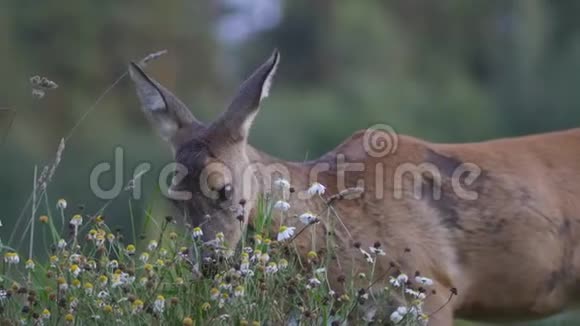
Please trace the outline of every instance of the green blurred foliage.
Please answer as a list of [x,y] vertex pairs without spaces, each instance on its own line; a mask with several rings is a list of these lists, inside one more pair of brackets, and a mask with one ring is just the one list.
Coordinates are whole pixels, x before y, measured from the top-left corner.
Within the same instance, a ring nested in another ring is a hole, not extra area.
[[[124,78],[92,111],[88,111],[102,91],[126,71],[126,64],[162,48],[170,52],[149,66],[148,71],[170,89],[174,90],[201,120],[209,121],[225,107],[240,81],[276,47],[282,51],[282,63],[271,94],[254,125],[251,140],[256,147],[289,160],[311,159],[333,148],[354,131],[379,123],[389,124],[399,132],[441,142],[476,141],[580,126],[580,23],[577,18],[580,2],[573,0],[500,0],[472,1],[458,0],[342,1],[280,0],[281,19],[276,25],[253,32],[240,42],[225,42],[215,35],[219,24],[240,7],[227,7],[228,1],[109,1],[68,0],[54,1],[4,0],[0,1],[0,107],[16,110],[14,123],[0,149],[0,216],[5,226],[0,231],[3,240],[9,236],[31,190],[34,165],[41,167],[52,160],[60,138],[69,136],[62,163],[49,189],[50,205],[62,196],[70,202],[69,214],[77,211],[76,204],[85,204],[87,213],[94,213],[106,202],[93,196],[89,188],[89,173],[98,162],[112,162],[116,145],[125,148],[125,183],[139,162],[151,162],[156,172],[171,159],[169,150],[150,128],[139,110],[135,93],[128,78]],[[149,210],[163,215],[166,207],[157,192],[155,172],[145,175],[144,199],[131,202],[138,220]],[[28,77],[39,74],[55,81],[61,86],[39,101],[32,98]],[[105,214],[122,227],[128,227],[128,193],[109,205]],[[11,111],[0,110],[0,138],[7,129]],[[12,245],[26,249],[26,244],[15,241]]]

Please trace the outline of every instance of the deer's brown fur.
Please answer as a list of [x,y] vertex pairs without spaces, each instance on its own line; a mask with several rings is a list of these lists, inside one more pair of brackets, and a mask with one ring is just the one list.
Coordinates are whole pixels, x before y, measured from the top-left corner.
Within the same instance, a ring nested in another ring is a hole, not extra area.
[[[176,160],[187,168],[189,175],[174,185],[174,190],[187,190],[193,195],[181,204],[192,224],[199,224],[207,213],[213,217],[205,225],[204,234],[209,240],[222,230],[231,243],[236,243],[241,236],[236,218],[242,217],[245,223],[251,223],[251,212],[259,192],[269,187],[268,167],[278,166],[298,191],[306,190],[313,181],[327,186],[327,194],[334,194],[364,182],[364,192],[360,198],[334,201],[333,207],[340,218],[335,224],[337,263],[330,266],[329,275],[335,276],[366,268],[364,259],[353,245],[358,242],[366,249],[378,240],[388,254],[378,259],[375,276],[394,270],[391,265],[412,276],[416,271],[435,280],[436,294],[427,297],[425,310],[428,314],[447,303],[452,287],[459,292],[441,311],[431,317],[430,325],[452,325],[453,318],[503,320],[544,317],[561,311],[574,304],[579,295],[580,255],[578,250],[580,238],[580,129],[531,136],[465,144],[435,144],[407,136],[397,136],[396,150],[380,156],[368,154],[365,131],[357,132],[335,149],[317,160],[306,162],[289,162],[270,157],[247,144],[248,132],[278,64],[280,54],[276,53],[244,83],[228,109],[216,122],[207,126],[196,120],[182,103],[134,64],[129,68],[145,113],[173,148]],[[309,211],[322,211],[326,205],[320,197],[304,199],[297,193],[290,196],[291,215]],[[479,169],[477,177],[469,181],[454,172],[468,162]],[[418,169],[423,163],[436,168],[437,176],[423,170],[418,174],[398,172],[402,165]],[[296,238],[297,246],[304,256],[311,249],[309,232]],[[453,182],[458,182],[462,189],[478,195],[476,199],[467,199],[457,193]],[[210,171],[205,192],[199,187],[201,170]],[[363,163],[364,171],[345,171],[345,163]],[[322,240],[329,230],[323,223],[315,228]],[[255,169],[247,178],[242,178],[249,165]],[[242,198],[245,202],[243,209],[238,204]],[[352,267],[351,258],[358,257]]]

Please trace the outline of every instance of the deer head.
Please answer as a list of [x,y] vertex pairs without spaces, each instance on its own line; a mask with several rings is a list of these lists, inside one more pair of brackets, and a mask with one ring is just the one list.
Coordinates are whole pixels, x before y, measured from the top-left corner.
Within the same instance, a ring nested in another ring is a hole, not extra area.
[[268,95],[270,86],[280,59],[279,51],[274,51],[271,57],[243,82],[228,108],[213,123],[205,124],[196,119],[191,112],[177,97],[146,74],[138,64],[131,63],[129,67],[130,76],[135,84],[143,112],[162,138],[170,145],[179,168],[170,188],[170,197],[194,226],[203,225],[203,241],[210,241],[219,232],[223,232],[227,242],[234,245],[240,240],[241,232],[240,223],[247,223],[249,213],[255,203],[257,195],[257,183],[256,176],[245,172],[251,163],[247,143],[250,128],[262,101]]

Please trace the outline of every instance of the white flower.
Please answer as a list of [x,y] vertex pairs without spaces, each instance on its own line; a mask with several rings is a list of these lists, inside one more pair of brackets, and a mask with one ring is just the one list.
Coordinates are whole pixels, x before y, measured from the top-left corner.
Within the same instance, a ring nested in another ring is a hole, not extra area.
[[368,263],[373,264],[375,261],[373,257],[367,252],[361,248],[362,249],[359,249],[365,258],[365,259]]
[[369,247],[370,252],[376,255],[378,255],[382,256],[386,255],[385,251],[379,247],[380,248],[374,247]]
[[278,187],[283,190],[285,189],[289,189],[290,188],[290,184],[288,180],[281,178],[279,178],[274,181],[274,185]]
[[232,285],[231,283],[225,283],[223,282],[219,284],[219,289],[221,290],[225,290],[225,292],[229,292],[230,289],[231,291]]
[[134,301],[131,306],[132,308],[131,312],[133,313],[131,314],[136,314],[140,313],[143,309],[144,305],[143,301],[142,301],[138,299]]
[[33,270],[35,268],[35,264],[33,260],[31,259],[29,259],[26,261],[25,268],[29,270]]
[[4,261],[9,264],[17,264],[20,262],[20,258],[18,254],[15,252],[9,252],[4,255]]
[[422,314],[422,308],[418,305],[414,305],[416,306],[411,306],[408,310],[407,314],[412,316],[415,318],[420,317],[418,316]]
[[59,284],[59,289],[62,291],[66,291],[68,288],[68,284],[65,282]]
[[135,280],[136,279],[135,276],[131,276],[127,273],[121,273],[121,279],[124,284],[128,284],[128,285],[132,284]]
[[308,284],[306,286],[307,289],[311,289],[316,287],[320,285],[321,283],[322,282],[315,277],[308,279]]
[[258,250],[255,250],[253,255],[250,260],[253,262],[260,260],[260,258],[262,254],[261,250],[257,249]]
[[307,191],[310,196],[319,195],[321,195],[325,193],[326,187],[323,185],[317,182],[314,182]]
[[240,267],[240,271],[245,272],[250,269],[250,265],[249,260],[248,258],[244,258],[241,262]]
[[283,225],[283,226],[280,227],[277,237],[277,241],[284,241],[290,239],[294,235],[295,227],[288,227]]
[[396,311],[401,315],[405,316],[408,312],[408,308],[403,306],[399,306],[401,307],[398,307]]
[[400,287],[406,284],[408,280],[408,276],[406,274],[402,273],[400,275],[395,278],[392,277],[391,276],[389,281],[391,285],[392,285],[395,287]]
[[81,225],[82,225],[83,221],[82,215],[78,214],[77,214],[73,216],[70,222],[70,225],[77,227]]
[[109,293],[105,291],[100,291],[97,295],[98,298],[101,299],[106,299],[109,295]]
[[149,259],[149,254],[145,252],[141,254],[139,258],[143,263],[147,263],[147,262]]
[[397,276],[397,280],[402,284],[406,284],[408,281],[408,276],[406,274],[402,273],[401,274]]
[[405,293],[410,295],[416,298],[419,298],[422,293],[419,292],[412,289],[408,289],[410,288],[406,289],[405,288]]
[[73,254],[69,257],[69,261],[72,263],[74,263],[79,264],[81,260],[82,256],[79,254]]
[[112,288],[115,288],[119,286],[123,285],[123,281],[121,275],[121,274],[114,273],[112,277],[112,281],[111,284]]
[[57,202],[57,208],[61,209],[62,210],[63,210],[67,208],[67,201],[64,199],[59,199]]
[[147,248],[147,250],[150,251],[154,251],[158,246],[158,242],[156,240],[152,240],[148,243]]
[[309,212],[308,212],[301,214],[299,217],[300,220],[303,224],[308,225],[313,224],[321,222],[320,221],[317,216]]
[[244,294],[244,287],[240,285],[236,287],[234,291],[234,296],[237,297],[242,297]]
[[268,262],[270,259],[270,257],[268,253],[266,252],[267,253],[262,253],[259,258],[259,261],[264,264]]
[[277,264],[274,262],[270,262],[267,266],[265,270],[266,273],[269,274],[273,274],[277,272],[278,270]]
[[203,232],[201,228],[199,227],[195,227],[193,230],[193,231],[192,235],[193,239],[197,239],[201,237],[202,235],[203,237]]
[[57,244],[57,246],[59,249],[63,249],[65,248],[67,244],[65,240],[64,239],[60,239]]
[[159,314],[163,313],[165,306],[165,298],[161,295],[159,295],[154,302],[153,308],[154,312],[158,313]]
[[285,212],[289,210],[290,209],[290,205],[289,203],[285,201],[279,200],[274,204],[274,208],[279,210],[283,212]]
[[404,317],[396,311],[394,311],[390,316],[390,320],[394,323],[398,323],[402,321]]
[[280,270],[286,269],[288,266],[288,261],[285,259],[281,259],[280,261],[279,259],[278,265]]
[[425,286],[429,286],[433,285],[433,281],[429,278],[420,276],[416,276],[415,279],[416,282],[420,284]]
[[116,269],[120,266],[119,265],[117,260],[112,260],[107,263],[107,267],[111,269]]
[[82,270],[81,269],[77,264],[72,264],[69,269],[69,270],[76,278],[80,274]]

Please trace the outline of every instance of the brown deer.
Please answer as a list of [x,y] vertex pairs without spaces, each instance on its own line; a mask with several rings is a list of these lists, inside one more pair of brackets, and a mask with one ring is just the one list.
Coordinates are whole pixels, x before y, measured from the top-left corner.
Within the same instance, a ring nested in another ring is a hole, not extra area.
[[[417,271],[434,280],[436,293],[427,297],[424,310],[428,313],[444,307],[431,316],[429,325],[452,325],[453,318],[500,321],[539,318],[560,312],[574,303],[580,289],[580,177],[580,129],[466,144],[436,144],[406,136],[395,136],[387,131],[376,130],[370,139],[367,131],[358,131],[335,149],[316,160],[305,162],[287,162],[267,155],[248,144],[248,134],[262,101],[267,95],[281,57],[276,52],[244,82],[226,111],[211,124],[199,122],[180,100],[148,75],[135,63],[129,67],[144,113],[172,148],[176,162],[187,168],[187,175],[172,186],[173,193],[186,190],[189,195],[178,201],[191,225],[204,224],[204,236],[208,241],[221,231],[230,244],[236,244],[241,238],[239,223],[252,223],[252,214],[258,194],[270,188],[272,171],[282,172],[297,191],[306,190],[314,181],[325,185],[327,195],[336,194],[348,188],[363,187],[363,193],[355,198],[334,201],[333,206],[345,227],[336,227],[338,260],[344,263],[330,268],[329,275],[338,275],[351,270],[350,256],[358,251],[352,244],[359,242],[366,248],[379,240],[388,255],[378,260],[376,276],[386,272],[393,263],[403,272],[412,275]],[[325,204],[321,198],[295,195],[289,199],[294,213],[321,210]],[[377,137],[397,144],[384,153],[369,152],[369,144],[382,145]],[[295,241],[303,255],[310,250],[310,236],[298,237]],[[447,304],[451,289],[457,289],[457,295]],[[326,228],[321,227],[316,229],[322,238]],[[356,263],[363,265],[361,254]]]

